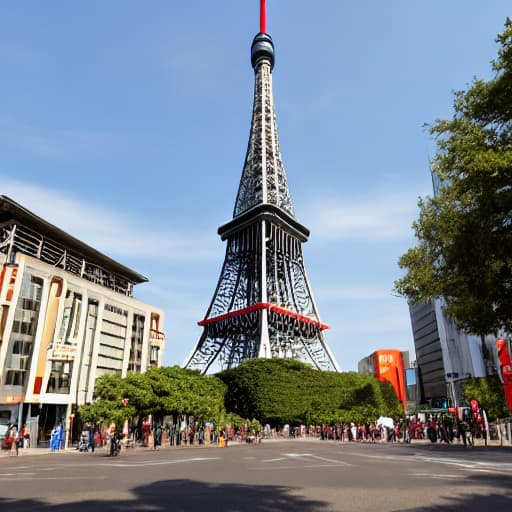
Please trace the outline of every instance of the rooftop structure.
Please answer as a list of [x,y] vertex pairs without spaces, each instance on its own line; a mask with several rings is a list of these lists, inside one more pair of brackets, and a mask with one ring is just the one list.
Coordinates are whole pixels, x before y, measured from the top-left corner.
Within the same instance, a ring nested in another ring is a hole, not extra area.
[[147,282],[147,278],[124,266],[34,214],[8,197],[1,195],[0,200],[0,252],[5,253],[9,262],[18,251],[36,258],[44,262],[72,273],[92,282],[129,296],[133,296],[133,286],[140,283]]

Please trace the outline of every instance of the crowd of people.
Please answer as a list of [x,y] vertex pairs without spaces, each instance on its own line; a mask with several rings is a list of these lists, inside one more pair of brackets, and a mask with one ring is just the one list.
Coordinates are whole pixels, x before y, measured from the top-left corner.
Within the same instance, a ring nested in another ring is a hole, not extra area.
[[30,434],[29,430],[25,424],[22,429],[18,431],[18,426],[15,424],[8,429],[8,433],[2,444],[2,449],[9,449],[9,456],[19,456],[19,448],[30,448]]
[[430,416],[424,420],[414,417],[396,422],[387,417],[385,423],[380,417],[377,421],[358,424],[353,422],[329,425],[330,424],[291,427],[286,425],[281,429],[270,429],[264,434],[268,437],[290,437],[294,438],[307,437],[315,437],[321,440],[333,440],[341,442],[400,442],[409,443],[415,440],[428,440],[433,443],[439,442],[448,444],[456,442],[471,446],[475,437],[479,437],[484,434],[479,426],[467,421],[461,421],[448,415]]
[[[467,421],[462,421],[451,415],[429,415],[423,419],[417,416],[398,421],[383,417],[363,423],[348,422],[336,424],[306,425],[293,426],[287,425],[277,428],[266,425],[258,429],[249,423],[236,429],[226,425],[218,430],[212,423],[201,424],[194,421],[187,421],[186,417],[167,423],[152,422],[150,418],[145,418],[129,428],[127,421],[120,430],[114,423],[99,428],[93,425],[85,424],[79,437],[78,450],[94,452],[95,448],[112,446],[112,440],[117,439],[125,448],[136,445],[158,449],[161,445],[178,446],[188,446],[218,444],[224,446],[231,440],[250,443],[257,443],[266,438],[317,438],[321,440],[333,440],[341,442],[401,442],[408,443],[418,440],[429,440],[433,443],[439,442],[448,444],[456,442],[472,447],[474,438],[482,435],[481,429]],[[10,429],[8,438],[10,455],[18,455],[19,447],[30,447],[30,435],[26,425],[19,431],[14,424]],[[51,430],[49,446],[51,452],[62,450],[65,444],[65,432],[61,422]]]
[[[141,446],[157,449],[164,444],[173,447],[218,444],[227,445],[228,441],[233,440],[240,442],[259,442],[263,439],[283,437],[292,438],[317,438],[321,440],[333,440],[341,442],[365,442],[369,443],[386,442],[399,442],[408,443],[418,440],[427,440],[448,443],[459,442],[465,445],[472,445],[473,439],[477,434],[467,422],[459,421],[448,415],[428,417],[424,420],[414,417],[394,422],[391,418],[380,418],[376,420],[358,424],[351,422],[337,424],[305,425],[295,426],[285,425],[279,429],[268,425],[256,430],[247,424],[235,429],[227,426],[217,430],[212,423],[201,424],[182,420],[166,424],[160,423],[152,423],[146,419],[118,435],[125,446]],[[112,426],[100,430],[89,427],[89,442],[92,446],[101,447],[108,443],[109,435],[113,435],[116,428]]]

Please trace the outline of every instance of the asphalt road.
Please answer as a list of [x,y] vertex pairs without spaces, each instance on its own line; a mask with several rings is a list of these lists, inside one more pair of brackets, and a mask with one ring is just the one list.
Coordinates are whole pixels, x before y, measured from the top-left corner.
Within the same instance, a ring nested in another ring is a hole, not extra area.
[[126,450],[118,457],[109,459],[101,449],[93,454],[74,452],[13,457],[0,458],[0,511],[63,512],[145,511],[258,512],[287,511],[312,512],[335,511],[463,511],[496,512],[512,510],[512,449],[496,447],[465,449],[461,446],[339,443],[328,441],[265,441],[259,445],[231,445],[226,448],[204,447],[152,450],[140,448]]

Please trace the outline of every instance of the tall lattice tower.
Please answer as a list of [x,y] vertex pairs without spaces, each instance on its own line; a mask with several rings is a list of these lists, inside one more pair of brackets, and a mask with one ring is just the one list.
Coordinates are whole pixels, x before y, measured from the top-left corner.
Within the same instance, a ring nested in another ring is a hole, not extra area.
[[308,240],[309,230],[296,220],[281,156],[272,93],[272,71],[274,64],[274,47],[272,39],[266,32],[266,0],[261,0],[260,31],[254,38],[251,49],[251,60],[255,75],[255,85],[252,121],[247,153],[235,205],[232,220],[219,228],[218,233],[227,243],[225,260],[213,298],[204,320],[198,323],[205,328],[201,337],[185,364],[187,368],[199,370],[203,373],[234,367],[246,359],[279,357],[299,359],[320,369],[338,371],[338,366],[323,337],[322,331],[327,328],[320,320],[305,270],[301,245]]

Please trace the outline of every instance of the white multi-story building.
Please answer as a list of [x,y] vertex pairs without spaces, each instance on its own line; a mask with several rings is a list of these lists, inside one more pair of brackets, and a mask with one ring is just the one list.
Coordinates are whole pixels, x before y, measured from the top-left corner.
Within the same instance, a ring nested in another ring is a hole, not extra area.
[[423,401],[429,401],[438,407],[451,402],[456,405],[460,405],[461,395],[461,382],[472,377],[483,377],[496,373],[497,364],[495,344],[496,339],[493,335],[486,336],[483,340],[478,336],[469,334],[458,329],[453,319],[444,312],[444,299],[437,299],[431,302],[410,305],[410,313],[421,392]]
[[124,376],[129,372],[144,372],[151,366],[161,366],[164,344],[163,311],[133,298],[133,287],[147,279],[40,218],[5,196],[0,197],[0,423],[26,423],[34,440],[47,441],[48,432],[59,421],[68,427],[75,407],[92,401],[96,378],[108,372]]

